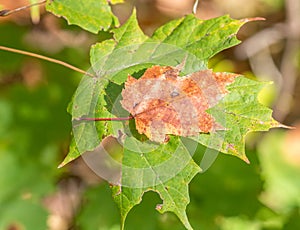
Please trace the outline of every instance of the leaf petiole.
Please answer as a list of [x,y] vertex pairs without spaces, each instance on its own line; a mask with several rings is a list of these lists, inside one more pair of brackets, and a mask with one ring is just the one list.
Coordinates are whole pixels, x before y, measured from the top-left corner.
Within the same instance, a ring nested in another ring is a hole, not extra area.
[[68,63],[55,59],[51,58],[38,54],[26,51],[24,51],[16,49],[3,46],[0,46],[0,50],[2,50],[7,51],[24,55],[33,57],[44,60],[64,66],[75,71],[91,77],[95,77],[94,75],[90,73],[76,67]]
[[109,118],[92,118],[86,117],[88,118],[83,117],[78,119],[80,122],[81,120],[88,121],[117,121],[130,120],[135,118],[133,116],[129,116],[127,117],[117,117],[113,118],[115,117]]

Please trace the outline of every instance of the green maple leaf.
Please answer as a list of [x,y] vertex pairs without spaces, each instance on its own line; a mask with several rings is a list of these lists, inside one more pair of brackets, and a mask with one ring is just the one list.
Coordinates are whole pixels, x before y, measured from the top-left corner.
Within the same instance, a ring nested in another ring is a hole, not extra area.
[[[185,18],[172,21],[157,30],[151,38],[145,36],[139,27],[134,13],[122,27],[113,30],[114,34],[114,39],[107,40],[96,44],[90,50],[92,68],[97,74],[98,78],[92,79],[85,77],[74,96],[72,105],[69,109],[73,119],[77,119],[85,115],[91,115],[91,112],[95,112],[94,117],[109,117],[114,116],[105,109],[107,103],[104,99],[103,92],[108,83],[107,79],[120,84],[124,82],[129,74],[151,66],[154,64],[171,65],[176,65],[186,58],[186,64],[184,71],[188,73],[207,68],[207,63],[210,58],[221,50],[235,45],[239,43],[235,36],[238,30],[246,21],[234,20],[226,16],[206,21],[197,19],[194,15],[190,15]],[[110,134],[107,128],[107,132],[100,135],[95,135],[95,130],[92,130],[94,124],[82,124],[80,129],[76,125],[75,136],[79,137],[81,141],[77,141],[77,145],[71,144],[70,152],[64,161],[61,166],[78,157],[83,152],[93,150],[102,140],[102,136],[106,136]],[[95,111],[95,106],[92,109],[85,106],[95,105],[95,100],[98,104],[97,109],[102,108],[99,112]],[[193,36],[186,36],[191,26],[193,30]],[[108,122],[102,122],[105,126],[109,126]],[[180,37],[185,37],[182,41],[178,41]],[[78,152],[78,146],[80,146],[80,150]],[[73,112],[71,107],[75,108]]]
[[113,26],[118,24],[118,19],[112,14],[111,9],[107,1],[108,0],[57,0],[53,1],[49,0],[46,6],[47,11],[51,12],[57,16],[62,16],[67,20],[69,24],[73,24],[77,25],[86,30],[93,33],[97,33],[101,30],[107,30]]
[[92,117],[109,117],[114,116],[106,109],[107,103],[105,97],[106,93],[104,88],[107,84],[107,82],[102,80],[102,79],[85,76],[82,80],[74,95],[71,103],[68,108],[68,112],[72,114],[73,120],[73,134],[74,138],[72,139],[68,155],[60,165],[60,167],[75,159],[85,152],[94,150],[101,142],[104,137],[110,135],[112,132],[112,126],[111,122],[79,122],[75,119],[85,116]]
[[[112,93],[120,94],[129,73],[138,75],[143,70],[154,65],[163,65],[176,66],[185,60],[185,64],[182,70],[183,74],[187,74],[206,69],[208,60],[217,53],[239,43],[235,35],[239,29],[247,20],[234,20],[227,16],[206,20],[198,20],[193,14],[171,22],[158,29],[150,38],[144,35],[138,25],[135,12],[121,28],[113,29],[113,38],[94,45],[90,50],[92,67],[95,74],[94,78],[84,77],[68,108],[74,121],[73,128],[74,139],[71,144],[70,151],[62,166],[87,151],[93,151],[105,137],[111,135],[120,139],[123,144],[123,153],[120,184],[112,187],[114,198],[120,208],[123,228],[127,213],[136,205],[140,203],[144,192],[152,190],[158,193],[163,201],[163,205],[157,207],[160,212],[172,211],[177,215],[187,229],[192,229],[188,221],[185,211],[186,207],[189,202],[188,185],[191,180],[200,170],[190,156],[193,152],[188,151],[188,147],[180,137],[172,137],[168,143],[162,144],[138,141],[138,137],[126,122],[115,122],[105,121],[101,122],[81,121],[81,117],[120,117],[127,113],[119,104],[120,98]],[[216,106],[208,110],[224,130],[200,135],[191,139],[208,147],[226,153],[234,155],[246,160],[244,149],[245,135],[251,131],[260,131],[281,125],[271,118],[271,110],[259,104],[257,100],[257,94],[264,84],[240,77],[227,87],[229,93]],[[169,162],[168,167],[156,168],[160,165],[164,165],[164,162]]]
[[235,35],[239,29],[247,20],[234,20],[227,16],[222,17],[209,20],[199,20],[193,15],[189,15],[184,18],[172,21],[163,26],[156,31],[151,38],[145,36],[139,27],[134,13],[122,27],[112,30],[114,34],[114,38],[95,45],[91,48],[91,63],[94,70],[101,77],[105,76],[115,83],[120,84],[126,80],[128,74],[156,64],[174,66],[178,65],[186,58],[186,63],[182,72],[185,74],[192,73],[200,70],[207,69],[207,64],[209,59],[220,51],[238,44],[239,42]]
[[208,110],[214,117],[225,129],[224,131],[211,132],[210,135],[204,134],[199,134],[199,136],[192,139],[208,147],[219,151],[223,153],[234,155],[249,163],[249,162],[245,153],[245,137],[247,133],[255,131],[266,131],[274,127],[285,127],[272,118],[272,110],[260,104],[257,98],[260,91],[265,85],[270,83],[256,81],[245,78],[241,76],[236,79],[235,82],[227,87],[230,93],[214,107]]
[[[116,185],[112,187],[113,196],[121,211],[121,216],[122,228],[123,230],[126,217],[128,213],[133,207],[141,202],[144,192],[151,190],[157,192],[163,201],[163,204],[157,206],[157,210],[162,213],[170,211],[177,215],[187,229],[192,229],[191,225],[190,225],[185,211],[186,207],[189,202],[188,185],[192,179],[200,170],[199,166],[193,161],[188,150],[181,140],[177,137],[172,137],[168,143],[169,144],[160,145],[153,151],[141,154],[142,149],[136,152],[128,149],[124,149],[122,164],[126,166],[122,171],[123,175],[121,181],[122,186]],[[125,145],[140,145],[133,137],[125,139]]]

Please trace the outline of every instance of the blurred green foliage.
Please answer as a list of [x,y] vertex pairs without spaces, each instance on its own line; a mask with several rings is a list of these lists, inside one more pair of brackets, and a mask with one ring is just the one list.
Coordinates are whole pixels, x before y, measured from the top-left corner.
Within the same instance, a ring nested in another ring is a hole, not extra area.
[[[0,56],[0,168],[0,230],[15,226],[22,226],[26,229],[46,229],[46,221],[48,214],[42,204],[42,198],[49,194],[54,192],[56,183],[63,170],[58,170],[57,166],[62,157],[61,152],[62,148],[66,148],[71,128],[70,118],[66,111],[67,104],[76,87],[79,75],[65,68],[40,61],[43,69],[42,82],[32,88],[25,85],[22,77],[13,77],[20,75],[25,60],[39,61],[23,56],[1,51]],[[22,27],[9,23],[0,25],[0,44],[20,48],[26,50],[32,48],[23,42],[24,36],[31,28]],[[59,55],[78,64],[86,58],[80,58],[76,50],[65,50]]]

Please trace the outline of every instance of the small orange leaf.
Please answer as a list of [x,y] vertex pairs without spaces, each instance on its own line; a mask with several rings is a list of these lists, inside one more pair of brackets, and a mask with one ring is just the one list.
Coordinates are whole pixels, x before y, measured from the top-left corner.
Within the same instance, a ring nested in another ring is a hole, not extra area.
[[183,136],[194,136],[201,132],[206,133],[216,130],[223,130],[222,126],[216,123],[214,118],[205,111],[217,104],[227,93],[226,86],[233,82],[238,75],[227,73],[213,73],[212,70],[202,70],[183,77],[179,76],[180,69],[175,67],[165,66],[154,66],[146,70],[146,71],[140,79],[136,79],[129,75],[122,93],[123,99],[121,102],[123,108],[130,112],[135,119],[137,131],[141,134],[145,134],[150,140],[158,142],[164,142],[168,141],[168,134]]

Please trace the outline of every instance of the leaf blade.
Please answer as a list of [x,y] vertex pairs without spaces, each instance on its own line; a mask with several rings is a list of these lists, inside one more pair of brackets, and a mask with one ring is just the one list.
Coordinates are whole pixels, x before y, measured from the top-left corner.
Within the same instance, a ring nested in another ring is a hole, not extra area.
[[86,30],[93,33],[98,33],[101,29],[106,31],[107,30],[114,25],[118,25],[118,20],[112,13],[109,5],[106,0],[91,0],[87,1],[81,0],[74,1],[70,0],[56,0],[54,1],[48,1],[46,6],[46,10],[54,14],[59,17],[63,17],[67,20],[69,24],[77,25]]
[[259,92],[267,83],[254,81],[243,77],[238,77],[235,82],[228,86],[229,94],[217,105],[207,112],[211,113],[218,122],[225,127],[226,131],[217,131],[209,135],[201,134],[197,137],[191,138],[201,144],[219,151],[226,154],[230,154],[238,157],[248,163],[249,163],[245,153],[245,137],[249,132],[258,131],[268,131],[270,128],[281,127],[281,124],[272,118],[272,110],[260,104],[257,98]]
[[[127,69],[128,72],[134,72],[153,65],[163,65],[176,66],[186,58],[186,64],[183,71],[186,75],[200,70],[207,69],[208,60],[217,53],[223,50],[238,44],[239,40],[235,36],[240,27],[247,21],[243,20],[236,20],[232,19],[228,16],[207,20],[199,20],[193,15],[189,15],[183,18],[172,21],[161,27],[155,32],[151,38],[147,38],[138,26],[135,11],[130,18],[123,26],[114,30],[114,39],[96,44],[92,47],[91,58],[94,71],[102,75],[110,76],[108,78],[116,83],[120,84],[126,80],[127,74],[121,71]],[[109,51],[103,53],[108,43],[110,48]],[[190,28],[193,24],[193,32],[190,34]],[[109,64],[103,64],[104,62]]]
[[[189,202],[188,185],[191,180],[200,170],[199,166],[192,160],[189,152],[179,138],[173,136],[167,145],[161,145],[155,150],[151,152],[141,154],[127,149],[124,150],[123,165],[126,165],[126,169],[121,172],[127,176],[122,176],[122,185],[116,185],[112,187],[113,197],[115,201],[118,205],[121,212],[121,222],[123,227],[127,215],[132,208],[141,202],[144,192],[151,190],[157,192],[163,201],[163,204],[157,206],[157,210],[162,213],[170,211],[176,214],[187,229],[193,229],[189,223],[185,210]],[[168,163],[168,167],[165,165],[160,169],[161,159],[166,161],[170,160],[172,163]],[[183,164],[178,169],[178,159],[184,160]],[[131,170],[134,168],[145,169],[143,170]],[[177,172],[174,172],[174,167]]]

